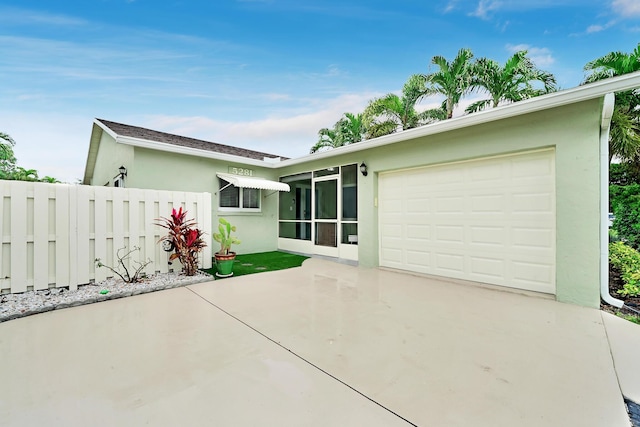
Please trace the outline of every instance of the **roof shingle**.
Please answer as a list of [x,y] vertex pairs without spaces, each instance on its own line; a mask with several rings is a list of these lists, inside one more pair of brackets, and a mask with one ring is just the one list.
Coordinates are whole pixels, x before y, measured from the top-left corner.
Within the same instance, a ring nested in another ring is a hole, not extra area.
[[272,154],[250,150],[222,144],[186,137],[134,126],[118,123],[101,119],[96,119],[119,136],[131,137],[150,141],[203,150],[237,156],[259,160],[264,160],[264,158],[280,158],[285,161],[288,158]]

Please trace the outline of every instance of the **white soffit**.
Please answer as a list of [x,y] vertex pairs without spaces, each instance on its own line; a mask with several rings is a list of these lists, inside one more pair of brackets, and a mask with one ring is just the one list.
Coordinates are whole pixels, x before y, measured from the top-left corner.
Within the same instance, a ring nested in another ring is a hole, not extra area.
[[263,178],[251,177],[218,172],[216,175],[220,178],[232,184],[237,187],[258,189],[289,192],[290,188],[288,184],[281,182],[268,180]]

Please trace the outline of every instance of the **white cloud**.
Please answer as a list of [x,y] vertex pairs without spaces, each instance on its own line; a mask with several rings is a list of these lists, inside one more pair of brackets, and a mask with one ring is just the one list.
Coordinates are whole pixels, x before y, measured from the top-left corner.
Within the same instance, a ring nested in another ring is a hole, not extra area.
[[184,117],[174,116],[148,116],[143,123],[128,123],[167,132],[234,146],[290,157],[296,157],[307,154],[312,145],[316,142],[318,129],[330,127],[346,112],[360,113],[372,98],[382,95],[378,93],[361,93],[359,94],[347,94],[328,100],[310,102],[310,104],[319,104],[324,107],[317,109],[312,105],[314,112],[300,112],[287,116],[276,116],[247,121],[223,121],[201,116]]
[[525,44],[512,45],[508,44],[506,47],[509,52],[514,53],[518,51],[526,50],[528,52],[527,56],[532,60],[537,67],[542,68],[548,67],[554,63],[555,59],[548,48],[541,48],[535,47]]
[[614,12],[620,15],[625,18],[629,18],[633,17],[640,16],[640,2],[637,0],[613,0],[612,5]]
[[476,8],[470,15],[478,17],[482,19],[487,19],[489,18],[488,14],[493,11],[498,9],[501,5],[501,2],[496,0],[480,0]]
[[610,21],[603,25],[595,24],[588,27],[586,31],[587,34],[591,34],[600,32],[605,30],[615,25],[617,21]]
[[599,25],[595,24],[597,25],[592,25],[587,28],[586,32],[589,34],[600,32],[604,30],[605,28],[601,25]]
[[457,8],[457,6],[458,0],[450,0],[443,10],[444,13],[448,13],[452,11]]

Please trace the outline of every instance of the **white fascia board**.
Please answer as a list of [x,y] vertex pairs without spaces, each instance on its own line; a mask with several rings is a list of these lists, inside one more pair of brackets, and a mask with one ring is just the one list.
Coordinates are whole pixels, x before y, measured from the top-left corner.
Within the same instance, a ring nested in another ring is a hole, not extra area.
[[282,161],[276,166],[285,167],[360,151],[426,136],[437,134],[534,112],[575,103],[601,97],[609,93],[630,90],[640,87],[640,71],[592,83],[567,90],[555,92],[507,105],[425,125],[420,127],[336,148],[331,150]]
[[253,166],[267,168],[277,168],[280,164],[255,159],[216,152],[175,145],[167,143],[163,143],[131,137],[119,136],[115,139],[118,143],[160,151],[207,158]]
[[93,174],[94,172],[102,134],[104,131],[103,127],[94,121],[90,138],[90,144],[85,165],[85,169],[82,183],[83,182],[87,186],[93,178]]
[[97,119],[94,119],[94,124],[98,125],[101,129],[109,135],[115,140],[117,140],[118,136],[118,134],[116,133],[107,126]]

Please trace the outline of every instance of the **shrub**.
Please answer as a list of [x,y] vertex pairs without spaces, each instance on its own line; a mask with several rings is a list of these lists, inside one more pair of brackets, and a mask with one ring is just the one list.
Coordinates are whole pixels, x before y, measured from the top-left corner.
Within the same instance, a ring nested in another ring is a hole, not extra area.
[[624,186],[611,185],[610,189],[611,207],[615,217],[612,228],[617,232],[620,239],[626,242],[632,247],[636,249],[640,249],[640,184],[635,183]]
[[[145,276],[143,269],[152,262],[149,258],[144,263],[137,261],[131,261],[135,266],[131,273],[124,262],[129,259],[132,253],[140,250],[140,247],[136,246],[128,250],[125,247],[118,249],[116,255],[118,262],[115,268],[103,264],[100,258],[96,258],[94,261],[97,267],[105,267],[121,278],[126,283],[138,283],[141,278]],[[122,256],[121,251],[126,251]]]
[[618,233],[615,229],[610,228],[608,231],[609,237],[609,243],[617,242],[621,240]]
[[192,276],[196,274],[198,267],[198,253],[203,250],[206,244],[202,238],[204,233],[196,227],[196,221],[193,219],[187,220],[186,217],[187,212],[180,208],[177,212],[174,207],[170,218],[160,217],[155,224],[169,230],[167,235],[161,238],[159,242],[169,241],[173,248],[174,252],[169,259],[171,261],[177,258],[181,263],[183,267],[183,272],[188,276]]
[[624,284],[623,289],[618,291],[619,294],[627,296],[640,296],[640,253],[623,242],[615,242],[609,244],[609,261],[614,268],[620,272]]

